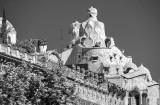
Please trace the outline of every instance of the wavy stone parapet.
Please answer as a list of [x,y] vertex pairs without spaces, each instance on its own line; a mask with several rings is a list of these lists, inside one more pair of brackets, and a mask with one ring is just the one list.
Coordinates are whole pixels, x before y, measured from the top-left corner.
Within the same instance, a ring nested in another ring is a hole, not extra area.
[[[102,48],[83,48],[82,51],[82,56],[83,56],[81,61],[79,62],[83,64],[88,63],[89,67],[89,70],[96,72],[98,72],[99,66],[100,68],[101,63],[103,63],[104,67],[117,66],[125,67],[123,66],[128,63],[131,59],[132,58],[128,58],[123,55],[119,49],[118,51],[118,48],[115,50],[111,48],[112,49]],[[94,57],[97,57],[97,60],[94,60]],[[111,72],[115,72],[112,70],[111,70]],[[113,74],[115,73],[111,73]]]
[[14,57],[27,61],[41,66],[43,67],[47,65],[42,61],[42,57],[44,57],[44,55],[37,55],[25,53],[18,50],[14,49],[9,46],[2,44],[0,44],[0,52],[3,53],[7,54]]

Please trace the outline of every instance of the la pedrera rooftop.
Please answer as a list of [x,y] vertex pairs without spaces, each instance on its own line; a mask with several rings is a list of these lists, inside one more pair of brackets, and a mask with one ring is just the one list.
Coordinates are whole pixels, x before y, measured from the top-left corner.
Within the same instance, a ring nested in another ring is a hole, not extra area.
[[[52,69],[52,66],[48,65],[48,63],[53,64],[57,63],[62,65],[66,68],[63,72],[68,79],[68,83],[76,83],[76,90],[75,94],[77,94],[77,104],[80,105],[158,105],[157,103],[159,99],[159,85],[156,81],[152,80],[150,72],[147,68],[142,65],[138,66],[132,62],[132,57],[124,55],[124,51],[120,50],[115,43],[114,38],[106,36],[104,23],[99,21],[97,18],[98,12],[96,8],[90,7],[87,11],[87,20],[81,23],[77,21],[71,24],[70,27],[69,34],[73,37],[71,41],[68,45],[63,52],[58,54],[55,50],[47,50],[47,44],[39,44],[38,46],[40,50],[34,53],[29,53],[21,52],[20,50],[14,49],[9,46],[0,43],[0,55],[1,57],[5,52],[8,56],[12,56],[19,59],[23,59],[32,63],[38,65],[42,67],[47,67],[48,69]],[[11,45],[16,43],[16,32],[15,30],[9,21],[7,21],[8,25],[7,27],[12,29],[11,33],[8,34],[7,41],[10,41]],[[1,25],[3,19],[0,17],[0,23]],[[45,61],[41,60],[46,57]]]

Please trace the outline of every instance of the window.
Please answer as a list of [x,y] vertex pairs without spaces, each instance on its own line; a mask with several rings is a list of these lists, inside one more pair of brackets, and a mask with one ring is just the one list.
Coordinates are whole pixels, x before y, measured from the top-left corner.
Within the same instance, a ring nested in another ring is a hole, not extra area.
[[91,59],[93,62],[97,62],[98,60],[98,56],[92,55]]
[[8,44],[11,44],[11,38],[12,37],[8,36]]
[[105,43],[107,48],[110,48],[111,43],[111,39],[110,38],[106,38]]
[[78,59],[82,58],[81,57],[81,52],[79,52],[78,55]]

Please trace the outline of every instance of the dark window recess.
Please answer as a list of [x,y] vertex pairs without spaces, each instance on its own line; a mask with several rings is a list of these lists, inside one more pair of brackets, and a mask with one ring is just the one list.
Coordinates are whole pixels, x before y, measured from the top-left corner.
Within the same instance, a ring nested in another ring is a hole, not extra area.
[[117,73],[118,75],[119,68],[116,68]]
[[116,57],[117,54],[114,53],[114,57]]
[[79,60],[81,57],[81,55],[78,55]]
[[11,38],[12,37],[8,36],[8,43],[11,44]]
[[112,63],[112,58],[114,57],[110,56],[110,60]]
[[98,56],[92,56],[91,60],[95,62],[98,61]]
[[111,44],[111,39],[110,38],[106,38],[105,43],[106,47],[109,48]]
[[124,74],[128,73],[132,68],[128,67],[130,68],[127,68],[124,72]]
[[109,74],[109,68],[111,67],[104,67],[104,70],[106,74]]
[[120,55],[120,60],[122,60],[122,57]]
[[96,42],[95,46],[93,47],[100,47],[101,46],[101,42]]

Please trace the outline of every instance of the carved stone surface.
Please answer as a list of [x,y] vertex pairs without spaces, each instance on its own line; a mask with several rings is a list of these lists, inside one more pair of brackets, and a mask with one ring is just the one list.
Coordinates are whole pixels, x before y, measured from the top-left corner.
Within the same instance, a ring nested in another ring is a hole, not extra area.
[[149,105],[157,105],[157,102],[160,95],[159,92],[159,86],[157,85],[153,86],[152,86],[148,88],[148,97],[149,101],[148,99]]
[[140,89],[138,90],[143,90],[147,89],[147,79],[144,79],[147,77],[144,75],[140,76],[139,76],[135,78],[125,79],[123,79],[122,87],[127,90],[130,91],[134,90],[136,88]]
[[70,25],[69,34],[71,34],[73,38],[72,39],[74,40],[70,41],[74,44],[79,41],[80,37],[79,36],[79,31],[81,23],[80,23],[77,21],[75,22]]
[[[7,28],[7,34],[8,38],[7,41],[10,41],[11,44],[15,44],[17,40],[16,37],[17,39],[16,35],[17,35],[16,31],[12,25],[8,20],[6,20]],[[0,18],[0,29],[2,26],[2,22],[3,18],[1,16]],[[9,38],[10,38],[10,39],[9,40]]]
[[[90,89],[90,88],[79,85],[77,85],[77,89],[76,90],[78,97],[84,100],[92,102],[95,104],[102,105],[123,105],[122,103],[125,101],[123,100],[119,97],[116,97],[116,95],[112,96],[111,94],[104,94],[100,92],[99,92],[96,90]],[[82,105],[88,105],[86,104],[79,104]]]
[[152,81],[152,78],[149,70],[141,64],[141,65],[138,69],[143,71],[145,74],[146,72],[146,74],[148,81]]
[[[122,54],[119,50],[115,48],[113,49],[99,48],[101,49],[97,48],[89,48],[87,49],[88,48],[84,49],[83,50],[82,58],[80,63],[85,63],[83,64],[88,63],[89,65],[89,70],[96,72],[99,72],[99,70],[101,63],[105,66],[104,67],[116,66],[115,67],[115,72],[113,70],[109,73],[114,74],[123,74],[124,69],[121,67],[124,67],[125,64],[130,61],[130,58],[128,58],[123,55]],[[95,56],[99,57],[97,59],[97,61],[93,61],[92,58],[93,57]],[[119,71],[117,70],[116,69],[117,68],[119,68]]]
[[77,21],[71,24],[70,27],[69,33],[73,36],[73,40],[71,41],[74,45],[75,44],[81,43],[83,46],[84,47],[106,47],[105,44],[105,40],[106,38],[104,25],[103,23],[98,21],[97,18],[97,9],[92,7],[90,9],[89,7],[87,14],[88,12],[87,16],[88,14],[88,19],[84,22],[80,23]]
[[[85,70],[88,70],[94,73],[104,73],[104,81],[108,81],[106,84],[108,87],[107,89],[109,93],[107,94],[101,94],[101,92],[94,92],[97,88],[100,89],[100,85],[95,86],[97,85],[96,84],[88,79],[87,81],[83,81],[87,84],[91,84],[86,86],[91,86],[96,87],[93,89],[91,88],[90,90],[85,86],[82,85],[79,89],[80,89],[80,93],[79,94],[82,99],[87,100],[100,105],[146,105],[147,102],[148,104],[147,105],[156,105],[158,98],[159,98],[158,85],[155,81],[153,81],[149,70],[142,65],[140,67],[136,67],[138,66],[132,62],[132,57],[126,56],[124,54],[124,50],[120,50],[115,44],[114,39],[111,37],[106,37],[105,32],[104,25],[103,23],[98,21],[97,19],[97,15],[98,13],[96,8],[92,7],[88,9],[87,16],[88,14],[87,20],[81,23],[77,22],[73,23],[71,26],[71,31],[70,31],[74,38],[73,37],[71,48],[73,48],[73,50],[67,62],[67,64],[87,64],[89,68]],[[90,79],[94,81],[92,77]],[[110,86],[111,83],[114,86]],[[101,84],[102,85],[104,85],[104,82]],[[84,77],[88,78],[85,75]],[[91,93],[89,92],[87,91],[91,91]],[[92,93],[93,95],[90,94]]]
[[97,18],[97,9],[92,7],[90,8],[89,8],[88,12],[89,18],[84,22],[82,24],[80,28],[81,28],[80,31],[80,36],[82,36],[86,38],[83,43],[83,46],[88,47],[94,47],[92,46],[99,47],[105,47],[105,43],[104,42],[106,37],[105,34],[104,24],[103,23],[98,21]]

